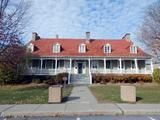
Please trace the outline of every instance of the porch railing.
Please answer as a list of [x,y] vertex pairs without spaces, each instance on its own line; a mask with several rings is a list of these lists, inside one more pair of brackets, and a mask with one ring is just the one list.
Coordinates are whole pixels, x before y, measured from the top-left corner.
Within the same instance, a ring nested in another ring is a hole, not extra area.
[[[31,75],[54,75],[60,73],[68,72],[69,74],[70,70],[69,69],[59,68],[57,70],[53,69],[46,69],[34,68],[30,69],[32,68],[28,68],[26,72],[26,74]],[[91,69],[91,73],[112,73],[110,74],[115,73],[120,74],[118,73],[127,74],[150,74],[152,73],[151,70],[146,70],[142,69],[142,70],[139,69],[137,73],[136,70],[132,69],[134,70],[122,70],[122,72],[119,71],[121,70],[115,69],[109,69],[103,70],[105,69],[96,69],[98,70],[94,69]],[[71,73],[74,73],[73,69],[72,71],[71,69]]]

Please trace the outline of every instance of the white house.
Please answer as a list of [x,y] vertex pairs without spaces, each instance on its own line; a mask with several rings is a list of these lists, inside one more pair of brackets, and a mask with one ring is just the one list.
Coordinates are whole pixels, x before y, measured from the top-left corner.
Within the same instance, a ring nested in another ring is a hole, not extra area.
[[31,53],[32,57],[27,63],[27,70],[26,75],[54,75],[65,72],[69,73],[68,79],[68,83],[88,83],[92,84],[92,73],[117,74],[152,74],[153,70],[152,57],[144,52],[139,47],[134,45],[130,38],[130,34],[126,34],[122,39],[90,39],[90,32],[86,32],[86,39],[71,39],[67,38],[67,39],[57,37],[49,39],[47,38],[40,38],[37,33],[33,33],[32,39],[27,46]]

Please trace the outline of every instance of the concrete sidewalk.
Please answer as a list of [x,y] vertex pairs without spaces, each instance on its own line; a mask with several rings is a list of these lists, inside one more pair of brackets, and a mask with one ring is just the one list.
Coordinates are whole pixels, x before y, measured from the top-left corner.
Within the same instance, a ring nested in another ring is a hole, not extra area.
[[81,103],[85,103],[96,104],[97,102],[96,98],[92,95],[91,91],[89,90],[87,86],[77,86],[75,87],[74,87],[71,93],[71,94],[67,100],[67,103],[79,103],[77,104]]
[[16,105],[0,105],[0,110],[1,116],[5,117],[6,116],[52,116],[75,115],[160,115],[160,104],[91,104],[85,103],[77,104],[79,103],[76,103],[72,104],[34,104]]

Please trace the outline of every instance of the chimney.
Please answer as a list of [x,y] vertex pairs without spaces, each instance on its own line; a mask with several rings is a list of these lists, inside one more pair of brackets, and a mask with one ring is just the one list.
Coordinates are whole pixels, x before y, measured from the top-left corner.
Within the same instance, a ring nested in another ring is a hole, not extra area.
[[57,33],[56,35],[56,39],[59,39],[59,35]]
[[126,33],[122,38],[123,39],[129,41],[130,41],[130,33]]
[[33,41],[40,39],[40,38],[36,32],[33,32],[32,35],[32,40],[35,40]]
[[86,32],[86,41],[89,42],[90,40],[90,32]]

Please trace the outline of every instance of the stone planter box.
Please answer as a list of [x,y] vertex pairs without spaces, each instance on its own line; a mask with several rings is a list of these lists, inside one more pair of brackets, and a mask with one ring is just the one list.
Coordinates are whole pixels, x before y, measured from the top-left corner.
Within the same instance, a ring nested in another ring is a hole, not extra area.
[[54,85],[52,86],[50,86],[48,92],[49,90],[49,93],[48,96],[49,94],[48,98],[48,102],[51,103],[61,103],[62,97],[62,86]]
[[120,89],[121,93],[120,92],[121,96],[121,100],[125,102],[130,102],[135,103],[136,101],[136,87],[131,85],[121,85],[121,91]]

